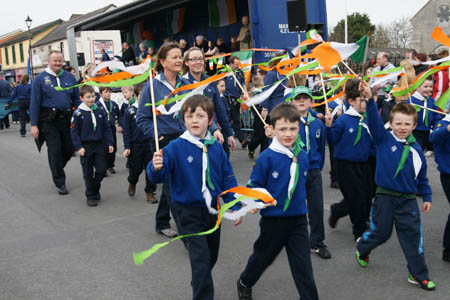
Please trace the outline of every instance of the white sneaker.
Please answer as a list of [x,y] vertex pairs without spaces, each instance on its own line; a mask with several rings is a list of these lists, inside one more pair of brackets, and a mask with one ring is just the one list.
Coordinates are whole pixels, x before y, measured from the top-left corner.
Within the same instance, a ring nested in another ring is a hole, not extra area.
[[433,155],[433,151],[426,151],[425,154],[426,157],[431,157]]

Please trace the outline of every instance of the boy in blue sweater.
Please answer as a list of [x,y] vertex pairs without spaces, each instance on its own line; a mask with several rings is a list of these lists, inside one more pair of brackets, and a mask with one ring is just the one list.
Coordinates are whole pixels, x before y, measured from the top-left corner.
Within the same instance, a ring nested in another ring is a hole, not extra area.
[[[129,196],[134,196],[136,191],[136,185],[140,175],[152,158],[152,153],[149,146],[150,140],[136,124],[136,116],[141,92],[144,86],[144,83],[134,86],[133,98],[134,101],[130,101],[130,105],[125,111],[122,122],[123,130],[123,138],[124,148],[123,157],[128,158],[129,166],[129,173],[128,180],[129,184],[128,191]],[[151,182],[147,174],[145,172],[146,181],[145,190],[146,194],[146,198],[149,203],[157,203],[158,201],[155,197],[154,193],[156,189],[156,185]]]
[[300,114],[300,128],[299,132],[303,146],[301,147],[308,153],[309,165],[308,174],[306,178],[306,186],[309,224],[311,229],[310,234],[311,251],[318,254],[318,256],[324,259],[328,259],[332,256],[324,243],[325,235],[323,217],[324,212],[322,179],[321,172],[324,164],[325,154],[325,127],[321,120],[314,117],[309,111],[312,105],[312,94],[309,88],[304,86],[297,86],[292,91],[292,98],[291,102],[296,106]]
[[106,113],[110,126],[112,134],[113,140],[113,148],[114,148],[113,152],[108,152],[108,147],[109,146],[105,145],[105,153],[107,161],[107,170],[112,174],[116,173],[114,168],[115,164],[115,154],[117,150],[117,146],[116,123],[118,120],[120,112],[119,109],[118,104],[110,99],[111,97],[111,87],[99,87],[100,94],[100,98],[95,104]]
[[369,130],[364,116],[366,107],[366,101],[360,97],[359,84],[359,79],[352,79],[347,82],[345,89],[346,100],[350,106],[335,122],[332,121],[331,112],[326,112],[326,117],[327,136],[329,143],[334,144],[334,155],[340,191],[345,198],[340,202],[332,205],[329,219],[329,223],[332,228],[336,226],[338,219],[349,214],[353,226],[353,234],[355,240],[363,234],[367,227],[366,223],[369,218],[369,214],[371,203],[371,195],[372,185],[370,171],[369,158],[369,154],[372,142]]
[[95,103],[95,92],[93,86],[82,86],[80,89],[80,98],[82,102],[78,108],[74,111],[71,124],[71,135],[75,150],[79,153],[86,189],[85,195],[89,206],[97,206],[101,197],[99,193],[101,182],[106,173],[106,160],[104,150],[104,145],[108,145],[109,154],[113,152],[113,140],[111,132],[111,128],[106,115],[103,110],[99,109]]
[[[440,114],[421,108],[418,111],[418,116],[417,125],[413,132],[414,136],[424,152],[429,157],[432,153],[433,147],[429,140],[430,132],[434,127],[434,124],[441,119]],[[410,100],[408,98],[407,103],[415,104],[436,110],[438,110],[434,103],[434,99],[430,97],[433,92],[433,82],[432,77],[428,77],[419,87],[416,91],[412,96]]]
[[421,210],[426,213],[431,209],[431,189],[428,183],[426,159],[422,150],[412,134],[417,124],[417,114],[414,107],[405,103],[399,103],[393,107],[390,117],[390,125],[392,132],[387,131],[377,111],[377,106],[372,97],[369,85],[365,82],[361,82],[361,97],[370,98],[367,108],[367,115],[368,123],[376,148],[377,155],[376,178],[376,196],[372,207],[370,227],[357,242],[356,261],[363,267],[367,267],[369,260],[368,256],[372,250],[388,240],[391,235],[394,224],[396,229],[398,238],[408,264],[409,275],[408,281],[421,287],[426,290],[431,290],[435,288],[435,284],[429,279],[427,267],[425,263],[420,211],[416,198],[416,192],[422,196],[424,202]]
[[[435,160],[438,165],[438,169],[440,172],[440,177],[443,188],[448,201],[450,202],[450,114],[447,114],[445,118],[438,122],[430,136],[430,141],[433,143],[435,152]],[[444,249],[442,259],[445,261],[450,262],[450,214],[449,214],[444,233],[443,244]]]
[[300,141],[298,137],[300,114],[294,106],[285,102],[276,106],[270,113],[270,119],[274,127],[275,136],[270,146],[260,154],[250,176],[249,186],[265,188],[277,201],[277,206],[261,210],[260,235],[254,245],[254,250],[245,269],[240,276],[237,283],[238,294],[240,300],[252,300],[252,288],[266,269],[271,265],[284,246],[287,252],[289,263],[294,281],[301,298],[306,300],[319,299],[314,279],[311,261],[310,244],[308,236],[307,211],[305,182],[309,166],[307,153],[301,149]]
[[[146,169],[153,183],[160,183],[169,181],[172,200],[172,207],[180,234],[184,235],[206,231],[214,227],[218,216],[212,213],[212,208],[217,207],[216,200],[220,193],[237,185],[231,165],[222,147],[209,132],[208,127],[213,123],[214,105],[207,97],[200,95],[195,95],[188,98],[181,108],[181,117],[187,129],[180,137],[172,141],[163,149],[154,153],[153,159]],[[220,229],[209,235],[187,237],[187,247],[191,264],[193,297],[194,300],[214,299],[214,289],[211,271],[217,261],[220,241]],[[234,199],[227,194],[223,197],[226,203]],[[241,217],[234,222],[236,226],[241,223]],[[240,208],[236,205],[232,209]]]

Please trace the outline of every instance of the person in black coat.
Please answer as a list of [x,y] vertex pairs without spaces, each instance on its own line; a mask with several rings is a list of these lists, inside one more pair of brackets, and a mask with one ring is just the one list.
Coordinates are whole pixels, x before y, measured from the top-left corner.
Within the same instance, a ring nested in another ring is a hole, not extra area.
[[136,65],[136,59],[135,54],[133,50],[126,41],[122,45],[122,60],[126,66]]

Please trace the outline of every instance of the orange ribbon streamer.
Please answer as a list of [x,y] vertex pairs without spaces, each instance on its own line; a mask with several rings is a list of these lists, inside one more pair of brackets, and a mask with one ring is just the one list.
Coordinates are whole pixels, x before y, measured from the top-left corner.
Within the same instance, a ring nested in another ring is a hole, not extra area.
[[325,102],[329,102],[328,103],[335,100],[336,99],[343,96],[346,93],[343,91],[330,98],[326,101],[324,101],[320,103],[316,103],[312,104],[312,107],[315,107],[320,106],[325,104]]

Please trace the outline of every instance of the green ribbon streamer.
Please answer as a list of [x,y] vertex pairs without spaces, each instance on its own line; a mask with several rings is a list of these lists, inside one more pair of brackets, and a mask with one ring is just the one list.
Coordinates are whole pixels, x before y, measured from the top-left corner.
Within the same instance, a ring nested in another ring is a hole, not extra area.
[[319,67],[319,63],[316,61],[314,61],[310,63],[303,66],[297,68],[288,73],[287,77],[289,77],[297,73],[308,70]]
[[[211,179],[210,174],[210,167],[208,151],[206,150],[207,167],[206,172],[206,177],[207,183],[210,189],[215,190],[215,187]],[[214,144],[215,140],[213,136],[211,135],[209,139],[205,139],[203,144],[206,148],[210,145]]]
[[402,66],[394,68],[385,71],[381,71],[375,72],[369,75],[364,76],[363,79],[365,81],[370,78],[380,75],[387,75],[395,72],[399,72],[403,70],[405,68]]
[[[294,192],[295,192],[298,181],[299,175],[299,162],[297,161],[296,165],[296,169],[294,181],[294,184],[291,190],[288,191],[288,195],[285,201],[283,211],[285,212],[288,208],[290,204],[290,202]],[[297,157],[303,147],[305,146],[301,139],[301,136],[298,134],[293,151],[294,157],[298,158]]]
[[[331,89],[326,93],[327,97],[332,95],[336,90],[350,78],[350,76],[345,76],[345,77],[338,81],[338,83]],[[313,100],[317,100],[325,98],[324,97],[323,93],[321,96],[312,96]]]
[[[424,81],[426,78],[435,73],[441,71],[440,69],[434,69],[428,71],[421,76],[419,80],[412,85],[410,85],[408,89],[399,91],[393,93],[394,97],[402,96],[412,92],[416,90]],[[450,61],[438,65],[441,67],[450,67]]]
[[160,249],[178,240],[189,237],[195,236],[199,236],[208,235],[214,233],[219,227],[222,219],[225,212],[237,203],[243,199],[249,197],[242,196],[228,203],[226,203],[220,208],[218,216],[218,220],[215,226],[209,230],[203,232],[197,233],[188,234],[176,237],[166,242],[155,244],[154,246],[147,250],[142,251],[137,253],[133,252],[133,260],[136,265],[142,265],[146,259],[156,253]]
[[413,135],[414,134],[410,134],[408,137],[404,146],[400,161],[395,174],[393,178],[394,179],[403,168],[409,155],[411,145],[410,147],[410,145],[416,142],[416,140]]
[[360,141],[362,132],[362,125],[364,122],[364,120],[367,116],[366,112],[364,112],[359,122],[357,136],[355,138],[353,146],[355,146]]
[[448,89],[447,89],[435,103],[435,105],[441,109],[443,111],[444,111],[447,104],[450,98],[450,88]]

